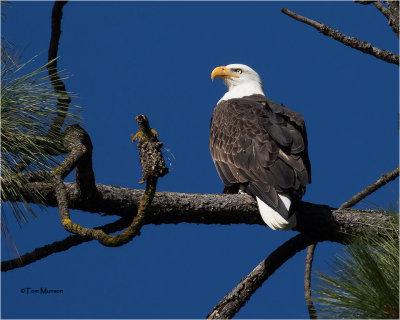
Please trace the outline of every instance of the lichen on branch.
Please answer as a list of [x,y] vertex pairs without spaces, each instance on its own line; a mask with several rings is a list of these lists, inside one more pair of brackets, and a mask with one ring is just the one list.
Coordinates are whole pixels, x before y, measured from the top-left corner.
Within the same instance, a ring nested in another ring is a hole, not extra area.
[[168,172],[162,155],[161,148],[163,144],[158,140],[156,132],[150,128],[146,115],[140,115],[136,117],[139,126],[139,131],[133,137],[132,142],[138,140],[138,145],[143,174],[143,181],[146,182],[146,188],[138,205],[138,210],[131,223],[122,233],[112,236],[99,229],[85,228],[73,222],[70,217],[68,200],[66,188],[62,179],[66,171],[77,163],[80,157],[84,156],[87,149],[83,145],[77,144],[72,144],[72,149],[70,154],[62,164],[53,170],[54,180],[54,185],[61,223],[66,230],[72,233],[85,237],[98,240],[102,245],[114,247],[123,245],[127,243],[140,233],[140,230],[144,223],[145,212],[150,205],[154,197],[158,178],[164,175]]

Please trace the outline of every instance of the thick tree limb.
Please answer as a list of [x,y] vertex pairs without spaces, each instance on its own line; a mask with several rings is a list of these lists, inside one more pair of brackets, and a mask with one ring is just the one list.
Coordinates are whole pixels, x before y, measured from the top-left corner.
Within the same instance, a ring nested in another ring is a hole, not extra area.
[[373,56],[384,61],[398,65],[399,63],[399,55],[387,50],[380,49],[371,45],[369,42],[361,41],[353,37],[350,37],[320,22],[315,21],[297,14],[285,8],[282,8],[281,11],[294,19],[309,25],[313,27],[323,34],[328,36],[335,40],[339,41],[345,45]]
[[[162,224],[193,223],[216,224],[236,224],[240,223],[264,225],[258,211],[257,204],[250,196],[244,195],[189,194],[166,192],[156,192],[154,199],[146,214],[143,224]],[[340,242],[345,241],[346,234],[357,234],[368,228],[379,233],[380,225],[391,218],[387,214],[377,211],[343,210],[334,209],[327,206],[301,202],[296,209],[298,224],[296,231],[325,236],[328,240]],[[96,195],[88,199],[83,198],[76,183],[64,183],[70,208],[96,213],[104,212],[113,215],[119,215],[131,222],[133,214],[137,211],[137,203],[143,195],[143,190],[139,190],[96,184]],[[26,265],[51,254],[66,250],[71,247],[69,239],[57,245],[57,249],[51,252],[52,247],[46,246],[27,254]],[[54,195],[54,185],[49,183],[38,183],[32,183],[25,191],[29,196],[29,188],[36,187],[45,197],[45,205],[57,207],[57,202]],[[83,243],[74,238],[73,245]],[[109,233],[114,232],[105,230],[104,232]],[[25,259],[24,255],[20,258]]]
[[[164,224],[191,223],[214,224],[235,224],[239,223],[265,225],[259,214],[256,201],[248,195],[200,194],[177,193],[171,192],[156,192],[153,201],[146,214],[145,224]],[[378,233],[381,224],[390,219],[386,213],[375,210],[353,210],[347,209],[341,210],[322,205],[300,202],[296,208],[296,212],[298,223],[295,230],[301,232],[323,234],[328,235],[332,241],[342,241],[347,234],[359,234],[367,229]],[[76,183],[65,183],[70,208],[95,213],[132,217],[137,211],[139,202],[143,194],[143,190],[138,190],[100,184],[96,184],[96,194],[89,200],[81,197]],[[25,197],[29,202],[40,203],[30,196],[31,188],[36,188],[43,196],[42,205],[57,207],[54,186],[49,183],[38,182],[29,184],[19,191],[19,197]]]
[[250,274],[240,281],[240,283],[215,306],[211,312],[207,315],[207,319],[228,319],[233,317],[243,306],[249,299],[254,292],[284,263],[297,253],[318,240],[323,242],[324,238],[316,238],[306,234],[298,234],[273,251],[266,259],[260,262]]
[[[230,224],[244,223],[264,225],[257,208],[255,201],[247,195],[218,195],[196,194],[184,194],[168,192],[156,192],[155,197],[146,215],[145,224],[180,223]],[[298,224],[297,231],[325,234],[333,241],[342,241],[345,234],[350,233],[359,233],[369,227],[373,230],[379,230],[379,226],[389,218],[386,214],[378,211],[336,210],[327,206],[301,202],[297,208]],[[112,215],[116,214],[130,220],[133,212],[137,211],[137,203],[142,196],[144,190],[139,190],[96,184],[96,192],[89,200],[83,195],[77,183],[65,183],[70,208],[96,213],[101,212]],[[40,248],[21,257],[24,261],[23,266],[56,252],[62,251],[81,243],[76,237],[73,241],[67,240],[57,243],[57,248],[52,249],[51,245]],[[36,199],[29,196],[31,188],[36,188],[42,193],[45,206],[58,206],[54,193],[54,186],[49,183],[36,182],[29,185],[21,191],[20,197],[26,196],[32,202],[38,203]],[[4,262],[6,270],[17,263],[13,262]]]
[[399,176],[399,167],[398,165],[395,169],[390,172],[386,174],[384,174],[376,181],[372,184],[368,186],[363,190],[355,195],[350,199],[344,203],[340,206],[340,209],[350,208],[352,207],[363,199],[391,181],[395,179]]

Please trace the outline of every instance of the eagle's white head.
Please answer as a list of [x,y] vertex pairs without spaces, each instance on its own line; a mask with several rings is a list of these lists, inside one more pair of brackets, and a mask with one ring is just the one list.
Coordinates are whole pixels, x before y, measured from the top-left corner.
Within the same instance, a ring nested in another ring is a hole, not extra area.
[[228,100],[234,98],[240,98],[245,96],[249,96],[255,94],[259,94],[264,95],[263,86],[262,82],[257,72],[251,68],[245,65],[241,64],[229,64],[231,65],[217,67],[212,71],[211,75],[211,79],[217,78],[221,78],[224,83],[227,87],[229,91],[219,100]]

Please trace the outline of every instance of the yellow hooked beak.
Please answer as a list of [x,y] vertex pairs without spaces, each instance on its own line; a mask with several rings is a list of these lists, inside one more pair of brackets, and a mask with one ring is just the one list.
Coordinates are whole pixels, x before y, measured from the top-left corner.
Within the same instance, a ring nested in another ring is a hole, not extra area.
[[224,79],[225,78],[238,78],[240,77],[232,73],[224,66],[219,66],[214,69],[211,74],[211,79],[218,78]]

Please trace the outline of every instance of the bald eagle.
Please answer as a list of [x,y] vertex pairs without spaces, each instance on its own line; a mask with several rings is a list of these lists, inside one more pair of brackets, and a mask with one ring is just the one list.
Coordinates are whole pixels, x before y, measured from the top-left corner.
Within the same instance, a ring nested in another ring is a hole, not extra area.
[[232,64],[215,68],[211,74],[211,79],[221,78],[228,90],[218,102],[213,112],[211,121],[209,145],[212,158],[221,179],[225,186],[224,193],[247,193],[256,198],[260,213],[264,221],[270,228],[287,230],[293,228],[296,224],[296,217],[292,209],[295,203],[301,199],[305,192],[307,184],[311,183],[311,167],[307,147],[307,135],[303,117],[298,113],[272,101],[265,96],[262,82],[257,72],[245,65],[239,64]]

